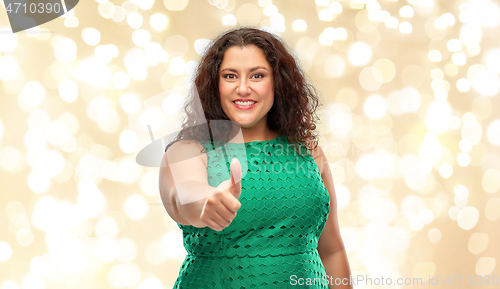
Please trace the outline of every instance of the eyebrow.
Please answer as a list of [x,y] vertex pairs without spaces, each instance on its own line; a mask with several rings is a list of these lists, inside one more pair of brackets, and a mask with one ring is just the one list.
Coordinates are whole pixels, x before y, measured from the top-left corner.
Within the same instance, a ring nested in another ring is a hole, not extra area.
[[[256,66],[258,67],[254,67],[250,69],[250,72],[252,72],[259,69],[263,69],[267,71],[268,69],[262,66]],[[235,69],[231,68],[225,68],[220,71],[222,72],[226,70],[234,72],[239,72]]]

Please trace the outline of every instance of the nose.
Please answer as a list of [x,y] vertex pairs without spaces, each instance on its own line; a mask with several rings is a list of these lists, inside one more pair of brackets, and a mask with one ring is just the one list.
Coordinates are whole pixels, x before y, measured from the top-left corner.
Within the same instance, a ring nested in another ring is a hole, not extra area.
[[247,79],[241,79],[237,87],[237,91],[236,92],[241,95],[247,95],[251,93],[251,89]]

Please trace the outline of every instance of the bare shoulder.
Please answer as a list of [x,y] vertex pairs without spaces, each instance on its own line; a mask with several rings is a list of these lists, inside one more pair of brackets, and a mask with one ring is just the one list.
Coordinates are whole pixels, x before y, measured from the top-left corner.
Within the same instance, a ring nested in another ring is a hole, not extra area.
[[200,142],[193,140],[180,140],[171,145],[167,150],[165,156],[169,163],[173,163],[188,159],[195,157],[199,157],[207,167],[207,157],[203,147]]
[[314,148],[308,150],[310,151],[312,156],[316,163],[321,174],[325,173],[324,168],[325,170],[325,165],[328,165],[328,161],[325,154],[323,150],[318,143],[317,146]]

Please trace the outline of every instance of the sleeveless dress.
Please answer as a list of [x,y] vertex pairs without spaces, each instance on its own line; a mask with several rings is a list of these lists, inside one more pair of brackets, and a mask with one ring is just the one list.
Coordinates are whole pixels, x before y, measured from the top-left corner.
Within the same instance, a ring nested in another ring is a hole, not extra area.
[[[275,139],[267,141],[256,141],[235,145],[228,143],[226,147],[230,155],[237,150],[246,150],[246,160],[235,153],[242,165],[243,174],[241,195],[239,199],[241,206],[231,224],[219,232],[208,227],[202,228],[178,224],[183,233],[183,243],[188,254],[182,264],[173,289],[196,288],[328,288],[325,278],[326,272],[317,250],[318,240],[324,227],[330,208],[329,194],[324,185],[316,163],[306,148],[302,146],[303,157],[296,153],[285,137],[281,136]],[[222,154],[209,143],[202,143],[206,151],[208,163],[207,170],[209,184],[215,187],[229,178],[230,164],[232,157]],[[305,285],[307,278],[316,281],[315,285]],[[299,277],[304,279],[298,283]]]

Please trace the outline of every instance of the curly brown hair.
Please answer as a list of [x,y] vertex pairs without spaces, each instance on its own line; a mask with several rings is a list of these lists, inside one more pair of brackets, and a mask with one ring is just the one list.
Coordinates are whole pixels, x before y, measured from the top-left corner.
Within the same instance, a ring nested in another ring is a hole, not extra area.
[[[233,130],[229,127],[231,122],[209,122],[213,120],[229,120],[222,108],[219,93],[219,70],[226,50],[234,46],[244,47],[253,44],[262,50],[273,71],[274,83],[274,102],[267,116],[267,123],[270,129],[279,131],[301,156],[301,150],[297,147],[304,145],[311,150],[318,146],[316,127],[316,110],[319,105],[319,99],[313,86],[306,82],[304,74],[287,48],[286,44],[271,33],[258,29],[245,27],[227,31],[216,38],[213,43],[205,52],[197,68],[194,84],[195,92],[199,92],[200,103],[196,101],[196,94],[192,93],[184,108],[186,116],[182,123],[182,129],[165,150],[176,141],[185,140],[204,140],[211,139],[228,140]],[[205,118],[208,122],[209,131],[205,130],[207,124],[200,125]],[[212,136],[212,132],[220,134],[224,131],[223,135]]]

